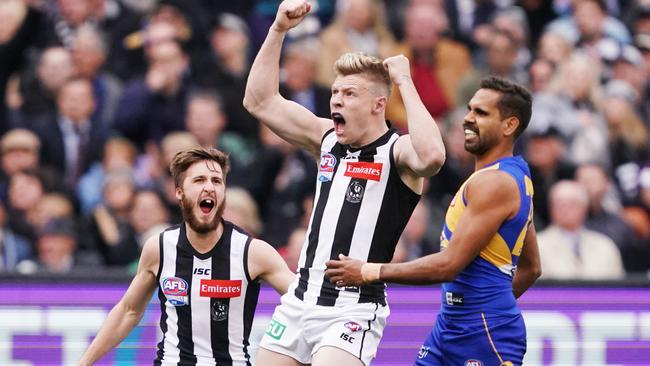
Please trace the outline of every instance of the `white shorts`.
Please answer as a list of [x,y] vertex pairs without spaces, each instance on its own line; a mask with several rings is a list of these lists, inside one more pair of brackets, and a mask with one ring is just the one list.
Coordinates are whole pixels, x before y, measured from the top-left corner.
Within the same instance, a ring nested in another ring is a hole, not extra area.
[[306,304],[294,296],[293,292],[289,292],[281,297],[281,304],[276,307],[273,317],[260,343],[260,347],[289,356],[302,363],[309,365],[312,361],[312,357],[322,346],[332,346],[346,351],[358,358],[367,366],[375,356],[390,311],[388,306],[375,303],[363,303],[346,305],[334,307]]

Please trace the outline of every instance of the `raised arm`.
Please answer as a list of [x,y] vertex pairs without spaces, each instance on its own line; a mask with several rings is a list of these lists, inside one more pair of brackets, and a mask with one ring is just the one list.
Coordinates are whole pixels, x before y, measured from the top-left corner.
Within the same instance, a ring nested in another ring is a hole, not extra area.
[[396,143],[394,151],[396,163],[404,181],[405,174],[418,177],[428,177],[437,173],[445,161],[445,149],[440,132],[434,120],[422,102],[412,80],[410,70],[409,61],[403,54],[385,59],[384,64],[389,72],[391,79],[400,92],[407,115],[409,134],[401,137]]
[[515,297],[518,298],[541,276],[541,265],[538,246],[536,236],[536,231],[533,223],[531,223],[526,234],[522,251],[518,263],[517,269],[514,276],[512,286]]
[[250,275],[252,279],[260,278],[271,285],[278,293],[282,294],[286,293],[290,284],[295,278],[295,273],[289,269],[285,261],[274,248],[267,243],[257,239],[253,239],[248,252],[248,259]]
[[279,63],[283,41],[287,31],[298,24],[310,10],[312,6],[305,0],[285,0],[280,5],[274,22],[270,29],[266,38],[252,65],[247,82],[245,96],[243,102],[245,108],[255,117],[265,124],[279,136],[291,143],[309,151],[314,155],[318,155],[322,136],[328,129],[333,127],[332,122],[327,119],[319,118],[308,110],[297,103],[285,99],[279,93]]
[[334,282],[343,281],[341,285],[354,286],[378,280],[388,282],[408,284],[430,284],[451,281],[478,255],[496,233],[501,224],[519,209],[519,197],[516,182],[505,173],[497,171],[486,171],[476,176],[470,182],[465,190],[468,203],[457,225],[448,247],[442,251],[405,263],[372,264],[364,268],[363,277],[361,269],[363,262],[346,258],[341,261],[330,261],[326,263],[328,269],[325,274]]
[[79,361],[78,365],[92,365],[123,340],[140,321],[157,285],[156,278],[159,262],[158,236],[151,238],[146,242],[141,255],[137,272],[123,298],[112,309],[97,335]]

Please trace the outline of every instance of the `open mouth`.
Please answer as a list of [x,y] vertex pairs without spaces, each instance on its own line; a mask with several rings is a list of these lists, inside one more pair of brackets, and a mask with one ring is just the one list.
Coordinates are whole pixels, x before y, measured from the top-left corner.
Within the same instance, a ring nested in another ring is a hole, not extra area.
[[465,137],[477,137],[479,134],[478,130],[467,125],[463,125]]
[[200,201],[199,206],[201,211],[206,214],[210,212],[213,208],[215,205],[215,204],[214,200],[210,199],[204,199]]
[[331,114],[331,116],[334,123],[336,133],[339,134],[343,132],[344,130],[345,123],[345,119],[343,118],[342,114],[336,112]]

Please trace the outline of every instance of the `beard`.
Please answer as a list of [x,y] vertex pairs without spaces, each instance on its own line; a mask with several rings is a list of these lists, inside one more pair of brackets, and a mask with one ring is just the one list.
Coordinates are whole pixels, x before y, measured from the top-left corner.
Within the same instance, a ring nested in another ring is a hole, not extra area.
[[465,142],[464,147],[466,151],[474,155],[479,156],[484,154],[494,146],[497,144],[497,140],[487,135],[480,135],[477,130],[477,135],[476,140],[478,141],[471,143]]
[[216,212],[213,218],[205,222],[200,220],[194,213],[194,209],[198,204],[186,198],[184,193],[181,198],[181,211],[183,220],[189,225],[191,229],[200,234],[206,234],[211,231],[216,230],[222,218],[223,212],[225,208],[225,199],[218,204],[216,208]]

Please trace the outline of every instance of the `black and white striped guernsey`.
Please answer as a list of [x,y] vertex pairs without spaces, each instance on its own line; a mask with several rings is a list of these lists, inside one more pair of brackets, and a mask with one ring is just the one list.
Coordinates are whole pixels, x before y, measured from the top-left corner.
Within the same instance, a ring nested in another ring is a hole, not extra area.
[[332,129],[326,133],[321,144],[321,154],[312,216],[299,261],[299,278],[293,287],[295,296],[307,303],[328,306],[336,306],[353,303],[375,302],[385,304],[385,284],[381,283],[365,286],[341,289],[336,287],[324,275],[326,260],[338,258],[339,253],[364,261],[385,263],[391,260],[398,240],[420,197],[407,186],[400,178],[394,162],[393,147],[399,136],[391,127],[385,134],[369,145],[355,149],[339,143]]
[[224,230],[222,236],[213,249],[203,254],[196,251],[189,243],[184,225],[175,226],[160,234],[160,264],[157,278],[159,284],[158,295],[161,306],[160,326],[163,337],[159,344],[155,365],[249,365],[248,340],[259,293],[259,283],[250,279],[247,261],[249,246],[252,238],[230,222],[224,221]]

